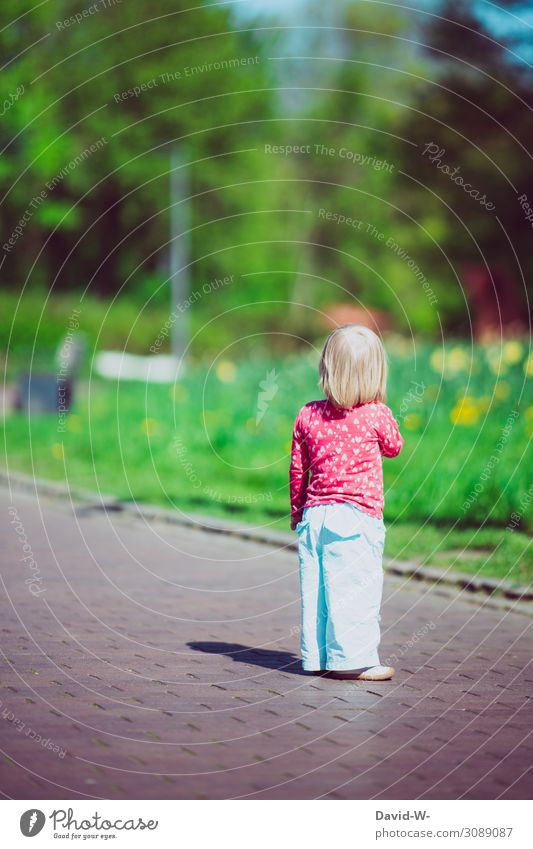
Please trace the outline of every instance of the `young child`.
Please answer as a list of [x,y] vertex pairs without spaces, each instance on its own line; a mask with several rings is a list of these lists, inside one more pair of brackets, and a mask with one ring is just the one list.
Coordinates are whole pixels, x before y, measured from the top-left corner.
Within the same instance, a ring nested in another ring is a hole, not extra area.
[[394,668],[380,665],[378,653],[380,612],[383,579],[382,558],[384,545],[382,457],[396,457],[402,448],[403,440],[390,410],[385,404],[387,368],[384,348],[378,336],[366,327],[352,324],[335,329],[327,339],[320,360],[320,386],[327,399],[307,403],[297,415],[294,427],[290,471],[291,527],[298,535],[301,601],[301,650],[304,669],[336,678],[385,681],[394,675]]

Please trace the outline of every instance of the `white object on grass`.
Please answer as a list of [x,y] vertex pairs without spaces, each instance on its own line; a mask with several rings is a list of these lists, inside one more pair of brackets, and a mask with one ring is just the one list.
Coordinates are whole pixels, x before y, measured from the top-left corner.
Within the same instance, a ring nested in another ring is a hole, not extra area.
[[101,351],[94,358],[94,369],[99,376],[110,379],[133,380],[161,383],[173,383],[183,372],[183,362],[170,355],[143,356],[111,351]]

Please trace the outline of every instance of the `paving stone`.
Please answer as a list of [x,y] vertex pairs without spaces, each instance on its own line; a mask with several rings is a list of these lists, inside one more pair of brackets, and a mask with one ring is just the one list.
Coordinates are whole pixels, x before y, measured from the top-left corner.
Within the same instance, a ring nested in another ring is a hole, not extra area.
[[[0,714],[1,792],[12,798],[74,799],[89,798],[293,799],[530,798],[533,787],[531,616],[475,602],[472,597],[397,576],[386,576],[381,658],[392,658],[398,674],[390,683],[341,682],[318,678],[302,671],[298,655],[299,598],[296,554],[283,548],[194,530],[156,520],[145,524],[130,514],[72,511],[68,504],[16,494],[15,505],[42,579],[42,594],[31,595],[19,540],[8,522],[2,559],[3,590],[1,627]],[[5,492],[0,497],[4,516],[11,502]]]

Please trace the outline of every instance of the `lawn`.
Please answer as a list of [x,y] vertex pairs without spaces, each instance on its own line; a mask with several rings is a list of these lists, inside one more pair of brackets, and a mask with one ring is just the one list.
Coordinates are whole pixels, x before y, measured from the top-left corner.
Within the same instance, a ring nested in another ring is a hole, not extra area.
[[[288,530],[287,472],[293,419],[302,403],[321,396],[317,386],[317,351],[278,358],[262,355],[237,362],[222,356],[205,365],[194,363],[174,386],[88,379],[79,386],[73,410],[66,420],[66,431],[61,433],[56,416],[9,415],[4,422],[6,457],[8,468],[113,494],[122,499],[161,504],[190,512],[211,513]],[[533,505],[531,437],[533,433],[533,359],[518,340],[474,349],[458,341],[441,348],[418,344],[415,351],[399,337],[388,340],[390,359],[389,401],[406,441],[401,456],[384,462],[386,494],[387,554],[525,582],[533,577],[529,532],[533,529]]]

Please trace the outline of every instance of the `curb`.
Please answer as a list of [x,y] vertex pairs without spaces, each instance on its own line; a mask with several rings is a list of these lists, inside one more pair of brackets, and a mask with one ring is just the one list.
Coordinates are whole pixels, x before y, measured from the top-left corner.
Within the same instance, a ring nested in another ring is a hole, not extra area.
[[[96,493],[80,488],[33,477],[20,473],[10,473],[0,469],[0,485],[13,491],[45,496],[78,503],[84,511],[114,511],[130,515],[137,519],[165,522],[200,531],[231,536],[258,543],[281,547],[297,551],[297,542],[292,533],[259,529],[252,526],[200,514],[189,515],[154,505],[123,502],[111,495]],[[384,567],[389,573],[403,577],[490,596],[498,596],[517,601],[524,602],[533,601],[533,584],[526,586],[516,585],[507,580],[499,580],[451,571],[444,571],[410,561],[397,561],[393,558],[384,558]]]

